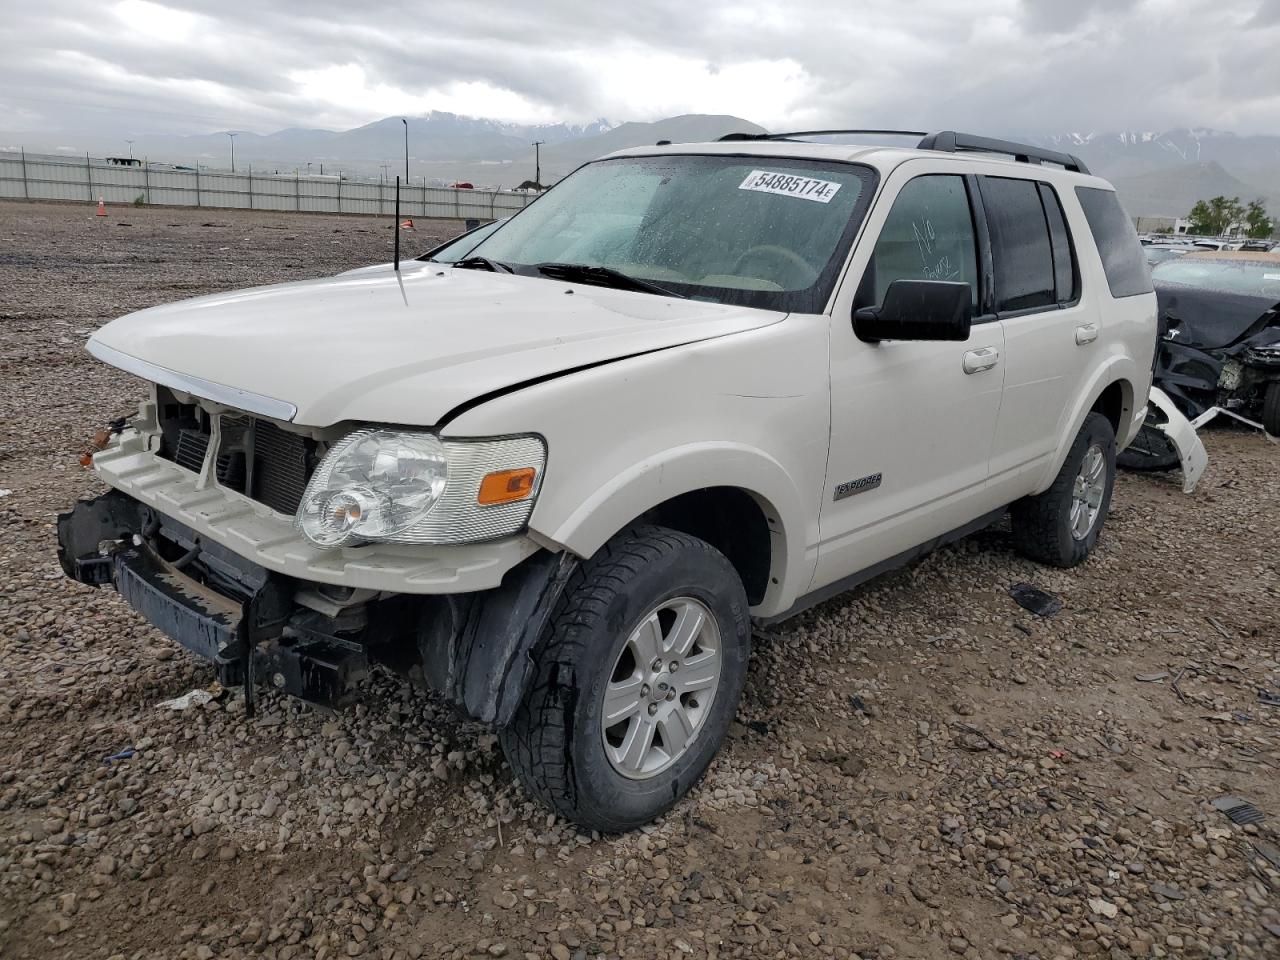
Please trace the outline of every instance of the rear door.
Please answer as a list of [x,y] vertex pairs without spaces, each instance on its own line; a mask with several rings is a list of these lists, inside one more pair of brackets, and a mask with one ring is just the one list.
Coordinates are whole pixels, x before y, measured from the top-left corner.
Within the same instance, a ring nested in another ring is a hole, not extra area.
[[1081,298],[1079,274],[1074,247],[1058,195],[1051,185],[1031,179],[981,175],[977,179],[989,233],[994,279],[994,307],[1004,335],[1004,397],[996,428],[990,466],[990,488],[1006,503],[1026,493],[1029,473],[1043,468],[1058,446],[1072,399],[1076,396],[1095,349],[1099,331],[1096,304]]
[[961,526],[987,511],[985,493],[989,456],[1001,399],[1003,342],[1000,326],[993,316],[977,317],[968,342],[860,341],[854,333],[851,320],[853,309],[881,304],[889,283],[897,279],[946,280],[970,283],[976,312],[985,299],[978,225],[973,213],[974,178],[954,174],[955,164],[942,161],[916,161],[897,168],[872,211],[831,317],[831,435],[827,476],[821,512],[821,546],[813,589],[818,589]]

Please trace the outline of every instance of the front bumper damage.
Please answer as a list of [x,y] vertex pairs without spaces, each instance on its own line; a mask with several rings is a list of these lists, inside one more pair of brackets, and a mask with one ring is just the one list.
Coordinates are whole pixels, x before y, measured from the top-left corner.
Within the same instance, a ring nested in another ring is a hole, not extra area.
[[351,703],[375,662],[432,687],[473,718],[501,725],[511,719],[532,673],[534,645],[576,562],[570,555],[540,552],[511,570],[498,588],[454,595],[398,594],[297,579],[254,563],[171,516],[115,489],[58,517],[58,558],[67,577],[92,585],[110,585],[152,625],[191,652],[212,664],[222,685],[244,687],[247,707],[252,712],[255,686],[262,683],[308,702],[334,708]]
[[1170,397],[1160,388],[1153,386],[1150,391],[1149,402],[1155,406],[1164,417],[1164,422],[1155,424],[1155,428],[1163,432],[1177,451],[1180,459],[1183,475],[1183,491],[1188,494],[1193,492],[1207,465],[1208,459],[1206,450],[1197,432],[1199,421],[1193,423],[1181,412]]

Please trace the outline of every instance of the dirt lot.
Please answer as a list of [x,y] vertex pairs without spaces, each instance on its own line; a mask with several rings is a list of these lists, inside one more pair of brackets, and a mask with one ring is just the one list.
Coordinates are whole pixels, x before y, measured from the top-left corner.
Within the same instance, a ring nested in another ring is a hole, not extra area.
[[[114,594],[65,581],[54,558],[54,515],[98,486],[75,462],[96,426],[136,404],[142,385],[91,360],[81,346],[92,329],[126,311],[207,291],[318,275],[390,258],[389,220],[257,213],[118,208],[100,220],[89,207],[3,203],[0,209],[0,956],[10,957],[698,957],[1280,956],[1280,709],[1258,695],[1280,689],[1280,448],[1240,429],[1209,432],[1211,464],[1197,493],[1184,497],[1174,477],[1122,475],[1100,552],[1076,571],[1045,570],[1015,556],[996,528],[760,636],[739,724],[705,782],[660,824],[626,837],[584,836],[526,799],[488,734],[390,676],[379,677],[357,709],[332,717],[264,693],[265,709],[250,723],[237,694],[179,713],[156,705],[211,681],[208,669],[139,621]],[[1023,580],[1058,595],[1065,608],[1047,621],[1020,610],[1006,591]],[[1267,819],[1238,827],[1207,802],[1228,793],[1254,801]],[[418,247],[457,228],[419,224]]]

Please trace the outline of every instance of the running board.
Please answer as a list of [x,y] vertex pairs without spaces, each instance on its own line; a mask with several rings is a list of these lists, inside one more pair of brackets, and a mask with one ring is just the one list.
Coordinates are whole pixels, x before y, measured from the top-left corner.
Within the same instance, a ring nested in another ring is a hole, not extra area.
[[879,576],[907,565],[940,547],[954,542],[990,526],[1004,517],[1008,508],[1002,507],[938,537],[886,559],[801,597],[787,610],[779,614],[765,618],[753,618],[757,626],[770,626],[778,623]]

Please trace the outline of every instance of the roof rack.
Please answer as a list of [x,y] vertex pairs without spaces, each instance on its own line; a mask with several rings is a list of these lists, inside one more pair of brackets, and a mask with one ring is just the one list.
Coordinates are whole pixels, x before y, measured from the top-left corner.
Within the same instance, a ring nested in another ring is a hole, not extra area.
[[1085,174],[1089,173],[1087,166],[1076,156],[1020,143],[949,131],[942,131],[924,137],[917,145],[919,149],[936,150],[948,152],[972,151],[1005,154],[1013,157],[1017,162],[1034,163],[1047,162],[1062,166],[1069,171]]
[[1062,166],[1066,170],[1089,175],[1089,170],[1082,160],[1073,155],[1040,148],[1031,145],[951,131],[942,131],[932,134],[919,131],[880,129],[830,129],[771,134],[731,133],[720,137],[718,142],[758,141],[771,140],[785,141],[810,136],[848,134],[922,137],[916,148],[956,153],[966,151],[994,153],[1008,155],[1018,162],[1037,163],[1047,162]]
[[919,137],[927,136],[926,131],[918,131],[883,129],[832,129],[830,130],[821,130],[799,131],[773,134],[769,133],[756,134],[752,133],[730,133],[719,138],[718,142],[746,141],[751,140],[788,140],[806,136],[847,134],[884,135]]

